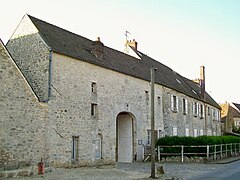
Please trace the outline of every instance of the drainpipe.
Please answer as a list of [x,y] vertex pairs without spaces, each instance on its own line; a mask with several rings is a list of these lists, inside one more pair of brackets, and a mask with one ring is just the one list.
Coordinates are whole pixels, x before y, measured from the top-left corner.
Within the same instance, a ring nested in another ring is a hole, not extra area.
[[46,101],[49,101],[51,97],[51,91],[52,77],[52,50],[50,47],[49,52],[50,50],[49,57],[49,79],[48,83],[49,81],[48,88],[48,100]]

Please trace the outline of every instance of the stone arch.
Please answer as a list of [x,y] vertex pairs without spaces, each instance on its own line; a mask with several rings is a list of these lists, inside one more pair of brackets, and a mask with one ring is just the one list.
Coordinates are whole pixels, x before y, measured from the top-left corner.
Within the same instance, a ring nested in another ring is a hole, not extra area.
[[128,112],[121,112],[117,115],[116,122],[116,161],[119,162],[133,162],[136,158],[135,159],[136,153],[136,119],[134,115],[132,113]]

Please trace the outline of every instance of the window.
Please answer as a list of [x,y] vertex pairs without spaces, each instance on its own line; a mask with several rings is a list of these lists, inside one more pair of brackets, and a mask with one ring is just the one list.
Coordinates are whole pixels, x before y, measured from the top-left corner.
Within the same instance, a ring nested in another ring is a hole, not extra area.
[[200,132],[200,136],[203,136],[203,130],[201,128]]
[[101,159],[102,157],[102,138],[101,134],[98,134],[95,141],[95,159]]
[[212,131],[210,130],[208,130],[208,136],[212,136]]
[[187,114],[188,112],[188,103],[186,99],[183,99],[183,114]]
[[212,115],[214,121],[215,119],[215,109],[212,109]]
[[72,136],[72,160],[73,160],[77,161],[78,159],[78,145],[79,137],[77,136]]
[[157,98],[158,105],[161,105],[161,97],[159,95]]
[[150,104],[149,103],[149,91],[145,91],[145,92],[146,105]]
[[[147,131],[147,140],[146,145],[150,146],[151,144],[151,131],[149,128]],[[156,129],[154,132],[155,143],[156,143],[158,138],[158,133],[159,133]]]
[[174,112],[178,112],[178,97],[174,95],[171,95],[171,110]]
[[194,137],[197,137],[198,135],[198,130],[196,129],[194,129]]
[[186,128],[185,131],[185,136],[188,137],[189,135],[189,128]]
[[198,115],[198,103],[197,102],[193,102],[193,114],[196,118]]
[[216,109],[212,109],[212,113],[213,119],[214,120],[220,121],[220,111]]
[[147,143],[145,144],[150,145],[151,145],[151,130],[147,130]]
[[208,109],[208,115],[211,115],[210,108],[211,107],[206,108]]
[[97,104],[91,103],[91,116],[96,116],[97,106]]
[[173,129],[173,136],[177,136],[178,135],[177,128],[175,126]]
[[219,110],[215,110],[216,116],[216,120],[219,121],[220,121],[220,111]]
[[216,132],[214,130],[213,135],[214,136],[216,136]]
[[158,130],[158,139],[164,137],[164,134],[162,130]]
[[204,105],[202,104],[200,104],[199,109],[199,116],[200,118],[204,118],[205,114],[205,112]]
[[92,82],[91,87],[92,93],[97,93],[97,86],[96,82]]

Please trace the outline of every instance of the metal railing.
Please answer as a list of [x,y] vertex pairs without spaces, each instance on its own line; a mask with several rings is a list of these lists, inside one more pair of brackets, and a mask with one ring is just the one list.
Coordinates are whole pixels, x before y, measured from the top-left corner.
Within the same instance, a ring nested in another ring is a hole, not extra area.
[[[212,157],[212,160],[216,160],[218,158],[222,159],[222,158],[231,156],[235,156],[239,154],[240,154],[240,143],[232,143],[228,144],[211,145],[193,146],[186,146],[182,145],[170,146],[158,146],[157,149],[157,156],[159,163],[161,159],[161,156],[181,156],[181,162],[184,162],[184,157],[186,156],[190,157],[189,156],[193,157],[195,156],[200,157],[204,157],[208,160],[210,160],[210,157]],[[175,148],[174,152],[164,152],[164,148],[168,148],[168,150],[172,148]],[[201,148],[201,151],[194,151],[195,148]]]

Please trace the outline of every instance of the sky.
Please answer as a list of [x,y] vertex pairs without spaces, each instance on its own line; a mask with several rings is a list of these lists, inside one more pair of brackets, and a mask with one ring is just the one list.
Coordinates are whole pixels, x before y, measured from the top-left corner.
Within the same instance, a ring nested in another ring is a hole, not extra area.
[[126,31],[130,32],[128,39],[135,39],[138,43],[138,50],[147,55],[166,65],[183,76],[192,79],[197,79],[200,75],[200,66],[205,66],[206,80],[206,90],[218,103],[231,102],[240,103],[240,84],[238,75],[240,66],[240,0],[84,0],[24,0],[0,0],[1,7],[0,30],[0,38],[5,44],[11,36],[24,15],[28,14],[55,25],[95,41],[99,36],[104,45],[123,52],[126,38],[125,33]]

